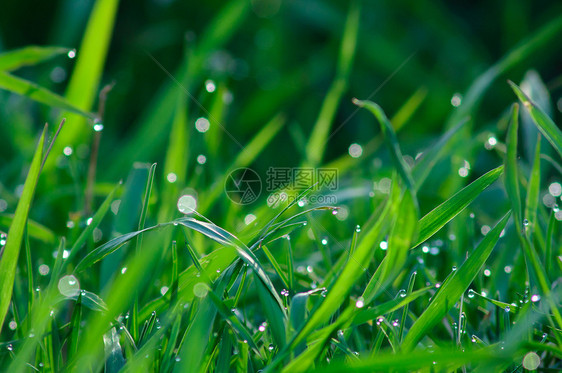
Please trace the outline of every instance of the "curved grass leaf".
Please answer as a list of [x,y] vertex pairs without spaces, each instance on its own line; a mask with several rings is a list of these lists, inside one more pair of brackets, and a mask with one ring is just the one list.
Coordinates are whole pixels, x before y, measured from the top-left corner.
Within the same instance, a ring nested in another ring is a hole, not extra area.
[[[525,218],[528,219],[533,230],[538,228],[537,215],[537,211],[539,203],[540,190],[541,172],[540,166],[541,138],[539,133],[535,147],[535,153],[528,185],[525,210]],[[550,256],[547,256],[548,260],[544,262],[547,267],[547,261],[550,262]]]
[[404,161],[396,135],[391,123],[380,106],[373,102],[354,99],[353,103],[358,106],[367,108],[377,119],[380,123],[383,136],[389,150],[395,166],[405,184],[407,189],[413,193],[415,192],[413,179],[408,165]]
[[18,69],[25,66],[35,65],[60,55],[66,54],[69,52],[69,48],[51,46],[47,47],[37,46],[28,46],[26,47],[9,51],[0,54],[0,71],[10,71]]
[[485,237],[468,258],[442,286],[439,291],[433,298],[430,304],[412,326],[405,337],[402,346],[405,351],[412,350],[429,329],[433,328],[455,304],[459,300],[461,296],[468,288],[490,255],[509,219],[511,212],[508,212]]
[[27,175],[21,197],[18,202],[12,223],[10,227],[0,262],[0,329],[1,329],[7,313],[12,295],[19,254],[22,243],[27,220],[34,194],[41,170],[41,165],[43,157],[43,153],[45,134],[47,130],[46,125],[42,133]]
[[518,127],[518,121],[519,105],[513,104],[511,111],[511,122],[508,130],[506,143],[507,147],[507,153],[504,161],[505,167],[505,185],[508,196],[511,201],[512,209],[517,229],[521,230],[523,221],[522,216],[521,198],[519,185],[517,159]]
[[562,132],[548,115],[533,102],[531,100],[519,87],[512,82],[508,81],[509,84],[530,115],[533,121],[540,131],[551,144],[561,157],[562,155]]
[[419,224],[419,236],[417,242],[414,246],[415,247],[424,242],[439,230],[457,215],[465,208],[484,190],[495,181],[496,181],[503,171],[503,166],[499,166],[485,174],[464,188],[420,219]]

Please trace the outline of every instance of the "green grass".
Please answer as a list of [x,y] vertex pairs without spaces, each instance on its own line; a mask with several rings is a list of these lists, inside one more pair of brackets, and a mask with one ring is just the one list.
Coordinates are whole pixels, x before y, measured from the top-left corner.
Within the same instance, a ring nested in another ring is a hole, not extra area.
[[[198,36],[178,34],[178,22],[149,23],[134,56],[110,45],[122,42],[130,24],[120,23],[120,3],[113,0],[97,0],[90,11],[75,9],[85,28],[69,19],[68,28],[81,35],[77,49],[54,46],[23,46],[0,53],[0,94],[4,148],[0,149],[0,372],[252,372],[359,371],[421,372],[556,371],[562,369],[562,239],[557,199],[561,194],[562,133],[559,128],[561,76],[556,57],[544,53],[557,46],[562,34],[562,18],[549,18],[526,33],[506,22],[506,36],[513,39],[495,63],[484,57],[481,48],[456,48],[470,77],[457,78],[454,88],[468,87],[451,101],[450,71],[425,64],[427,43],[417,52],[404,46],[420,40],[408,35],[403,42],[389,42],[372,30],[379,8],[357,0],[343,8],[326,2],[283,4],[278,14],[259,2],[231,0],[218,10],[190,5],[206,14],[205,23],[190,15]],[[412,3],[407,17],[438,22],[438,29],[421,22],[445,51],[452,44],[478,45],[478,34],[461,35],[454,10],[437,5],[430,11]],[[338,184],[334,191],[319,183],[279,185],[267,191],[269,168],[336,169]],[[231,171],[250,166],[262,177],[261,196],[245,206],[231,201],[225,188]],[[267,65],[281,69],[253,87],[236,68],[211,67],[221,61],[253,71]],[[77,55],[67,83],[55,85],[52,68],[67,66],[72,55]],[[184,194],[196,201],[195,212],[176,204]],[[67,118],[59,130],[38,129],[43,121],[55,122]],[[181,46],[171,53],[165,43],[180,37]],[[204,117],[210,130],[199,132],[193,125]],[[136,80],[156,81],[160,87],[142,88]],[[149,66],[151,73],[130,78],[129,73]],[[73,44],[59,34],[52,45]],[[446,53],[435,58],[442,64],[452,57]],[[272,44],[263,56],[254,50]],[[383,75],[376,85],[370,78],[375,73]],[[380,6],[393,15],[396,10],[388,4]],[[303,32],[299,22],[316,30]],[[401,89],[384,86],[396,80]],[[537,64],[539,73],[524,74]],[[181,22],[183,13],[168,15]]]

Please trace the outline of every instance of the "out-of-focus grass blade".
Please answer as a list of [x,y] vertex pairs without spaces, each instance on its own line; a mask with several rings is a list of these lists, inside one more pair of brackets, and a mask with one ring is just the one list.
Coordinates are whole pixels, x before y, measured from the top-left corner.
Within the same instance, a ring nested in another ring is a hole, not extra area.
[[340,50],[337,69],[336,76],[323,102],[317,119],[315,123],[306,148],[307,160],[310,165],[316,166],[321,163],[327,143],[330,128],[341,99],[346,89],[356,49],[357,37],[359,31],[360,9],[360,5],[358,1],[354,1],[351,5],[347,18]]
[[125,364],[125,361],[120,343],[119,342],[119,336],[117,332],[115,327],[113,327],[103,336],[105,357],[105,372],[112,373],[118,373]]
[[[178,94],[184,95],[175,82],[167,80],[146,111],[142,114],[140,122],[134,127],[139,129],[130,142],[124,146],[122,156],[112,165],[110,173],[114,175],[120,173],[136,161],[146,161],[154,158],[155,154],[159,147],[168,137],[169,125],[177,98]],[[201,40],[192,53],[186,53],[184,59],[173,75],[178,82],[183,85],[181,88],[190,92],[194,90],[195,84],[200,79],[205,60],[215,51],[220,49],[244,22],[251,6],[247,1],[231,0],[220,10],[212,21],[206,27],[199,40]],[[155,64],[155,69],[159,68]]]
[[207,196],[201,199],[201,203],[198,210],[204,213],[208,210],[224,190],[224,186],[230,171],[234,170],[238,168],[246,167],[256,160],[259,155],[267,146],[275,136],[282,128],[285,122],[283,115],[277,115],[260,130],[254,137],[238,154],[227,172],[225,172],[222,178],[212,186]]
[[517,159],[518,127],[518,123],[519,105],[513,104],[511,111],[511,122],[508,130],[506,143],[507,147],[507,151],[504,163],[505,165],[505,185],[507,193],[511,201],[515,222],[517,229],[520,230],[522,226],[522,211],[520,190],[519,185]]
[[419,229],[420,233],[417,242],[414,247],[425,241],[438,231],[465,208],[484,190],[496,180],[503,173],[503,166],[499,166],[485,174],[464,188],[420,219],[419,224]]
[[[56,242],[56,237],[53,231],[41,224],[32,220],[28,219],[27,224],[27,232],[30,237],[41,241],[47,244],[52,244]],[[0,214],[0,227],[9,228],[13,222],[14,218],[14,214]]]
[[[535,147],[535,153],[532,167],[527,190],[525,213],[525,217],[528,221],[532,230],[538,229],[537,212],[539,201],[540,190],[541,172],[540,166],[541,138],[539,133]],[[550,261],[549,256],[547,261]],[[546,260],[544,265],[547,265]]]
[[530,99],[519,87],[512,82],[508,81],[511,87],[530,115],[533,121],[540,131],[551,144],[561,157],[562,155],[562,132],[548,115],[534,103]]
[[412,170],[412,176],[414,180],[416,188],[419,190],[435,165],[443,156],[449,152],[456,142],[452,140],[455,134],[456,134],[469,122],[468,118],[464,118],[456,125],[450,129],[440,138],[436,144],[435,144],[423,154],[421,159],[417,162]]
[[38,64],[60,55],[66,54],[71,50],[67,48],[51,46],[44,47],[40,46],[28,46],[26,47],[9,51],[0,54],[0,71],[10,71],[18,69],[22,67]]
[[382,132],[386,143],[389,150],[395,166],[404,182],[408,190],[409,190],[413,193],[415,192],[413,179],[412,178],[409,167],[404,161],[396,135],[392,125],[379,105],[370,101],[363,101],[355,99],[354,98],[353,103],[358,106],[367,108],[377,119],[380,123]]
[[392,124],[395,131],[397,132],[408,122],[427,96],[427,89],[424,87],[420,87],[401,107],[393,116],[390,121]]
[[[94,102],[98,95],[98,89],[110,42],[119,0],[97,0],[94,5],[88,21],[82,41],[77,53],[76,63],[64,97],[73,105],[85,111],[92,111]],[[83,140],[91,133],[91,129],[83,118],[70,114],[65,116],[69,123],[61,132],[59,141],[53,150],[55,154],[60,154],[64,146],[75,145],[78,140]],[[55,161],[47,162],[46,167],[54,167]]]
[[454,126],[460,120],[473,112],[485,95],[486,90],[488,89],[496,78],[506,71],[519,63],[545,44],[559,36],[562,29],[562,16],[559,16],[527,38],[511,50],[500,60],[479,76],[471,85],[462,99],[462,103],[453,113],[447,122],[446,128]]
[[0,329],[1,329],[7,313],[12,295],[18,259],[23,238],[25,227],[37,183],[41,170],[41,164],[43,157],[43,153],[45,134],[47,130],[46,125],[41,136],[26,179],[21,197],[17,205],[13,221],[10,227],[0,262]]
[[433,298],[430,304],[412,326],[403,341],[402,348],[406,351],[412,350],[429,329],[442,319],[447,312],[453,307],[460,297],[468,288],[486,261],[500,237],[500,234],[505,227],[512,212],[508,212],[488,234],[484,238],[468,258],[452,276],[449,280],[444,283],[437,294]]
[[[49,90],[34,83],[2,71],[0,71],[0,89],[4,89],[20,95],[25,96],[33,100],[49,106],[63,109],[78,114],[87,118],[92,118],[95,116],[87,111],[81,109],[63,97],[54,93]],[[71,126],[65,126],[64,128],[73,127]]]

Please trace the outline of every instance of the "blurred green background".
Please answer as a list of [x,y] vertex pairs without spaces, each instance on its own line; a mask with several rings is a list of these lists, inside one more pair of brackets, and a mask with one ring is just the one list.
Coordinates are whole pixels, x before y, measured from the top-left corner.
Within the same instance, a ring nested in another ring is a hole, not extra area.
[[[562,13],[562,3],[554,1],[443,2],[417,1],[363,1],[356,54],[346,91],[339,105],[330,132],[341,126],[329,141],[324,159],[328,163],[346,156],[351,143],[364,146],[380,132],[369,113],[359,111],[351,102],[351,97],[370,98],[381,105],[391,118],[414,93],[424,100],[399,135],[405,153],[413,156],[432,144],[444,130],[445,120],[455,108],[451,104],[452,95],[463,93],[476,78],[524,39]],[[230,32],[222,36],[219,46],[200,56],[200,70],[181,84],[206,108],[212,111],[215,95],[222,94],[225,105],[220,111],[219,120],[236,141],[220,131],[212,132],[219,144],[212,155],[193,125],[196,119],[206,113],[187,97],[189,127],[187,184],[209,185],[223,173],[240,149],[237,142],[245,146],[265,124],[281,112],[286,120],[282,129],[251,166],[264,178],[268,167],[299,166],[305,154],[305,147],[323,100],[336,74],[336,65],[349,3],[344,1],[282,0],[254,0],[237,17]],[[199,46],[204,32],[227,3],[220,1],[195,2],[191,1],[154,0],[137,2],[124,1],[119,4],[114,30],[99,88],[115,83],[107,97],[97,174],[97,181],[113,183],[126,178],[134,161],[164,163],[173,113],[168,111],[147,121],[147,115],[163,87],[175,85],[155,60],[176,78],[183,61]],[[55,45],[78,49],[94,1],[4,2],[0,16],[0,50],[5,51],[31,45]],[[39,129],[45,120],[56,124],[61,113],[23,97],[0,91],[0,136],[4,139],[0,151],[2,168],[1,187],[7,193],[8,211],[14,210],[14,193],[24,174],[23,165],[31,156]],[[493,123],[515,98],[504,80],[520,82],[527,70],[535,68],[553,96],[551,101],[555,110],[562,91],[562,48],[541,48],[494,82],[482,100],[482,107],[473,115],[475,135],[484,129],[498,130]],[[76,60],[62,56],[37,66],[22,68],[15,73],[63,95]],[[76,144],[71,144],[80,162],[66,163],[60,153],[57,193],[72,193],[84,186],[89,147],[91,134],[86,131]],[[376,157],[366,154],[351,172],[371,180],[381,160],[387,165],[387,156],[383,148]],[[218,89],[212,94],[204,89],[207,80],[212,80]],[[482,161],[482,171],[490,169],[490,153]],[[207,155],[207,163],[202,166],[195,161],[199,154]],[[53,222],[64,226],[67,216],[59,216]],[[560,117],[560,109],[552,113],[555,121]],[[187,93],[176,87],[177,93],[185,98]]]

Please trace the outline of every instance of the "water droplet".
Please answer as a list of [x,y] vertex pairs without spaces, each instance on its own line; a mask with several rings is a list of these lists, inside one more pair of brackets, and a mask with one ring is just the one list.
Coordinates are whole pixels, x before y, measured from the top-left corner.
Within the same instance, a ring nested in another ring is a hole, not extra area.
[[483,272],[484,276],[489,277],[491,276],[491,273],[490,269],[485,269]]
[[511,273],[512,269],[512,267],[508,265],[509,266],[505,266],[504,268],[504,272],[508,274]]
[[306,267],[306,271],[309,273],[313,273],[314,271],[313,267],[309,265],[309,266]]
[[355,231],[358,233],[361,232],[361,228],[360,225],[356,225]]
[[399,325],[399,320],[397,319],[393,321],[392,325],[395,327],[399,326],[400,324]]
[[268,347],[269,350],[272,351],[273,351],[275,347],[274,346],[273,344],[270,344]]
[[349,155],[354,158],[360,158],[363,152],[363,149],[360,144],[354,143],[350,145],[348,151]]
[[388,246],[388,243],[385,241],[381,241],[379,245],[380,249],[383,250],[387,250]]
[[125,274],[127,270],[127,267],[123,267],[121,270],[121,274]]
[[95,123],[93,127],[94,131],[99,132],[100,132],[104,129],[104,125],[101,123]]
[[289,296],[289,291],[285,289],[284,288],[281,292],[281,295],[287,297]]
[[476,336],[472,336],[471,341],[474,343],[477,341],[475,337]]
[[532,302],[536,302],[540,301],[541,297],[539,296],[541,295],[535,294],[531,296],[531,300]]
[[356,307],[359,308],[363,308],[365,304],[364,301],[363,297],[359,297],[356,302]]
[[338,210],[337,209],[333,209],[332,211],[332,215],[337,215],[338,214]]
[[214,81],[209,79],[205,81],[205,89],[208,91],[206,92],[212,93],[216,90],[216,86]]
[[328,244],[328,240],[327,238],[323,238],[321,241],[322,245],[326,245]]
[[38,270],[40,275],[42,276],[46,276],[50,271],[49,265],[43,264],[39,266]]
[[260,332],[264,332],[266,330],[267,324],[266,322],[262,323],[258,328],[258,329]]
[[338,338],[339,337],[344,337],[344,334],[343,329],[342,331],[341,329],[337,331]]
[[181,359],[178,355],[175,359],[176,363],[177,362],[181,361]]
[[504,309],[505,312],[510,312],[510,306],[506,306]]
[[474,298],[475,296],[475,291],[473,289],[469,289],[468,292],[468,298]]
[[297,203],[299,207],[304,207],[306,203],[305,201],[301,199],[301,201],[300,199]]
[[76,57],[76,51],[77,50],[73,49],[69,51],[67,55],[68,57],[68,58],[72,59]]
[[196,119],[195,126],[198,132],[204,133],[208,131],[210,127],[210,123],[209,120],[203,117]]
[[456,93],[452,96],[451,101],[450,101],[452,106],[457,107],[461,105],[462,101],[462,96],[460,93]]
[[452,269],[453,272],[457,270],[457,266],[453,266]]
[[177,203],[177,207],[180,212],[184,214],[189,214],[193,213],[196,209],[197,205],[197,201],[195,197],[191,195],[187,194],[188,195],[184,195],[179,198]]
[[69,297],[78,295],[80,289],[80,285],[77,279],[74,275],[68,275],[63,277],[59,280],[58,287],[60,293],[65,296]]
[[528,219],[524,219],[523,224],[524,226],[528,226],[529,224],[529,220]]
[[440,288],[442,284],[439,282],[438,281],[435,285],[435,288]]
[[406,297],[407,293],[405,289],[400,289],[398,293],[398,296],[402,298]]
[[378,317],[376,321],[376,324],[379,325],[384,321],[384,317],[380,316],[382,317]]
[[175,173],[171,172],[167,174],[166,178],[169,183],[175,183],[177,180],[177,175]]
[[201,165],[205,164],[207,160],[206,156],[202,154],[201,154],[197,156],[197,163]]
[[255,221],[258,218],[253,214],[249,214],[245,216],[244,221],[245,224],[248,225]]
[[15,330],[17,328],[17,324],[15,320],[11,320],[8,325],[11,330]]
[[9,351],[13,351],[13,345],[12,344],[8,344],[7,346],[7,350]]

